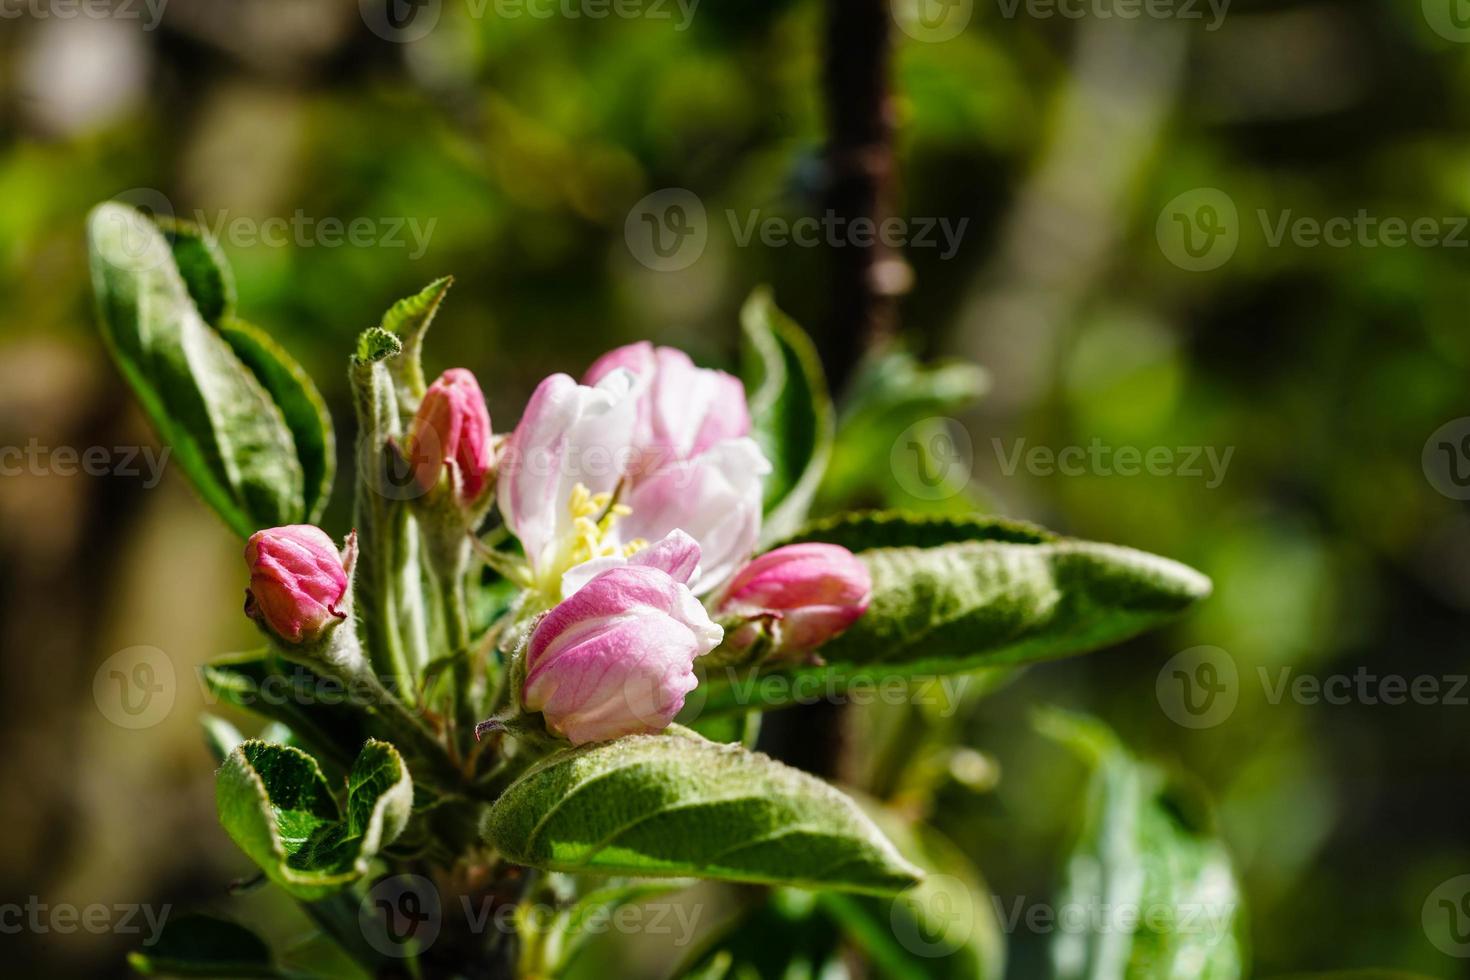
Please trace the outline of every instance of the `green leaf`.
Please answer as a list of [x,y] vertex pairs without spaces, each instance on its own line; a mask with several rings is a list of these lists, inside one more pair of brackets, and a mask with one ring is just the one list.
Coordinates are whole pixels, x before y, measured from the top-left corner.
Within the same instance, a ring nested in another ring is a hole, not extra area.
[[401,403],[401,407],[405,417],[413,415],[426,391],[426,380],[422,365],[422,341],[454,279],[451,275],[434,280],[417,294],[398,301],[385,314],[380,325],[382,329],[396,335],[402,342],[402,351],[389,364]]
[[777,545],[816,541],[837,544],[856,552],[877,548],[915,547],[928,548],[964,541],[996,541],[1026,544],[1038,544],[1060,540],[1059,536],[1039,526],[1003,518],[914,514],[900,511],[858,511],[808,523]]
[[820,780],[736,745],[715,744],[686,731],[660,735],[631,737],[560,752],[536,766],[511,785],[491,809],[486,836],[510,860],[542,869],[646,876],[689,876],[890,894],[912,884],[920,877],[849,798]]
[[199,914],[192,914],[168,920],[154,945],[127,954],[129,965],[139,973],[150,976],[273,978],[286,976],[274,966],[270,949],[262,939],[249,929],[230,921]]
[[1052,710],[1039,717],[1038,729],[1087,760],[1095,768],[1080,838],[1068,866],[1067,881],[1056,907],[1085,910],[1085,928],[1058,931],[1051,950],[1057,980],[1151,980],[1158,977],[1186,976],[1203,980],[1231,980],[1246,973],[1240,890],[1223,844],[1214,835],[1207,806],[1189,786],[1134,758],[1105,726],[1093,719]]
[[[1082,653],[1122,641],[1179,615],[1210,593],[1209,579],[1180,563],[1129,548],[1056,537],[1038,529],[1002,522],[974,522],[865,516],[814,531],[854,545],[876,540],[885,545],[856,551],[873,576],[873,595],[868,611],[849,630],[818,650],[823,664],[767,665],[761,670],[719,664],[723,650],[712,654],[703,711],[766,710],[794,701],[898,678],[929,677],[984,668],[1011,667]],[[928,548],[898,544],[906,540],[932,542],[949,540]]]
[[285,725],[297,739],[333,770],[344,773],[351,764],[350,747],[363,744],[371,734],[368,717],[362,709],[361,692],[350,694],[341,683],[320,677],[300,665],[289,663],[265,650],[218,659],[199,668],[209,694],[237,707]]
[[221,335],[269,393],[291,431],[303,478],[306,523],[317,523],[328,502],[336,470],[336,442],[332,421],[324,400],[307,372],[265,331],[231,315],[217,326]]
[[752,435],[772,464],[772,472],[765,482],[765,514],[763,535],[766,540],[776,540],[794,530],[805,517],[830,457],[835,425],[833,409],[817,354],[807,334],[775,306],[768,289],[759,289],[752,294],[741,311],[744,344],[742,350],[743,376],[748,395],[752,421]]
[[365,744],[347,778],[345,817],[315,759],[299,749],[248,739],[229,756],[217,775],[216,799],[220,820],[232,839],[276,882],[300,899],[319,899],[366,874],[373,857],[402,833],[413,805],[413,785],[406,766],[393,745],[371,739]]
[[192,223],[172,218],[156,222],[171,248],[176,266],[190,296],[203,319],[212,326],[218,326],[224,318],[234,312],[236,297],[235,283],[226,259],[215,241]]
[[319,519],[329,497],[336,464],[334,431],[326,405],[310,376],[268,333],[234,316],[236,293],[232,272],[216,242],[195,224],[172,218],[159,224],[171,247],[175,263],[199,314],[217,330],[269,394],[282,413],[294,439],[298,460],[302,468],[306,519],[314,524]]
[[[139,211],[110,202],[93,210],[88,226],[92,276],[102,335],[114,358],[179,465],[205,499],[237,533],[247,536],[262,527],[302,522],[306,516],[303,475],[290,428],[271,395],[196,307],[166,236]],[[207,287],[209,257],[186,247],[191,280],[213,314],[228,308],[228,295],[219,284]]]

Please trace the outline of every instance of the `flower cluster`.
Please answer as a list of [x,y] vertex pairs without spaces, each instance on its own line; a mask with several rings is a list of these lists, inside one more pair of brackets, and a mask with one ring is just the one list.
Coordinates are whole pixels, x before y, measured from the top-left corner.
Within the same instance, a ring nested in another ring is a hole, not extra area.
[[[468,516],[479,516],[478,503],[493,494],[503,523],[522,548],[505,569],[525,591],[521,605],[528,624],[520,651],[520,708],[541,714],[548,730],[577,744],[664,729],[697,684],[693,662],[726,641],[741,650],[765,641],[773,654],[806,655],[851,625],[866,610],[871,589],[866,567],[844,548],[825,544],[795,544],[753,558],[760,537],[764,478],[772,468],[751,435],[751,418],[742,382],[723,372],[696,367],[682,351],[640,343],[616,349],[597,360],[580,382],[560,373],[537,386],[518,425],[495,454],[488,412],[475,377],[461,368],[446,372],[423,397],[404,447],[417,483],[428,494],[446,486]],[[253,615],[285,643],[310,642],[335,625],[348,580],[329,538],[313,527],[260,531],[248,546]]]

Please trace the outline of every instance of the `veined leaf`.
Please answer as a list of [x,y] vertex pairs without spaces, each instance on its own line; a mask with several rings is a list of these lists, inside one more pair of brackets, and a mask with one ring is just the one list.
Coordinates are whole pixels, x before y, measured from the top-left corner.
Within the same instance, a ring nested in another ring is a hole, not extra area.
[[920,876],[848,797],[820,780],[736,745],[715,744],[686,731],[649,736],[635,736],[557,753],[519,778],[490,810],[486,836],[508,859],[542,869],[646,876],[691,876],[887,894],[912,885]]
[[307,372],[267,332],[231,315],[217,326],[221,335],[270,394],[292,434],[303,477],[305,517],[308,523],[317,523],[328,502],[336,470],[336,446],[334,429],[325,402]]
[[211,694],[239,708],[283,724],[333,771],[344,772],[351,766],[350,747],[363,744],[370,735],[367,713],[357,709],[341,684],[320,678],[301,665],[291,664],[265,650],[220,659],[200,667],[202,680]]
[[776,540],[792,532],[804,520],[830,457],[835,426],[833,409],[820,363],[808,335],[775,306],[768,289],[759,289],[750,296],[740,314],[745,342],[741,359],[752,419],[752,434],[772,464],[772,472],[765,482],[764,540]]
[[92,273],[104,340],[176,459],[204,497],[240,535],[248,535],[260,527],[291,523],[302,516],[302,479],[289,430],[269,395],[194,307],[164,235],[143,214],[118,204],[104,204],[95,209],[89,222]]
[[1208,808],[1188,786],[1169,780],[1163,772],[1134,758],[1105,726],[1092,719],[1051,710],[1038,719],[1038,728],[1088,760],[1095,768],[1079,844],[1068,864],[1067,881],[1057,907],[1085,910],[1086,929],[1059,931],[1051,949],[1055,976],[1060,980],[1153,980],[1163,977],[1233,980],[1246,973],[1240,893],[1225,846],[1211,832]]
[[308,378],[279,348],[256,343],[249,349],[260,353],[243,358],[219,328],[230,318],[234,288],[219,250],[200,232],[181,222],[168,222],[163,230],[138,211],[110,202],[95,209],[88,222],[92,275],[103,339],[173,456],[203,497],[237,533],[247,536],[262,527],[304,522],[318,510],[330,478],[331,429]]
[[327,407],[310,376],[269,334],[235,316],[236,292],[232,272],[216,242],[201,229],[189,222],[171,219],[159,225],[171,247],[176,265],[199,314],[222,335],[243,363],[270,394],[291,432],[302,471],[306,520],[315,524],[326,506],[335,472],[335,435]]
[[365,874],[373,857],[402,833],[413,805],[413,785],[406,765],[392,744],[371,740],[365,744],[347,778],[345,815],[339,807],[316,760],[299,749],[248,739],[229,756],[217,776],[216,798],[220,821],[233,840],[276,882],[300,899],[319,899]]
[[[877,540],[884,545],[856,551],[873,576],[873,596],[868,611],[846,632],[819,649],[823,664],[769,665],[763,670],[720,665],[710,668],[702,711],[759,710],[897,677],[926,677],[985,668],[1010,667],[1081,653],[1115,643],[1176,617],[1209,593],[1209,579],[1180,563],[1129,548],[1056,537],[1042,530],[1005,522],[865,516],[815,526],[810,537],[858,545]],[[923,541],[928,547],[898,545],[905,540]]]

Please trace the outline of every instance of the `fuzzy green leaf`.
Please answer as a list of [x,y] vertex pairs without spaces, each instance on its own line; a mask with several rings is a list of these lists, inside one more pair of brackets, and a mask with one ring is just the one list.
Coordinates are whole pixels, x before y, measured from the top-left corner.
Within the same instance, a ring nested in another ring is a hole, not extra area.
[[248,739],[231,753],[217,775],[216,800],[221,823],[234,841],[276,882],[300,899],[319,899],[367,873],[371,859],[404,831],[413,805],[413,786],[406,765],[392,745],[372,739],[365,744],[347,778],[345,817],[315,759],[299,749]]
[[192,287],[211,316],[223,316],[231,303],[228,281],[210,274],[216,255],[201,240],[192,244],[175,234],[189,278],[182,273],[170,241],[155,224],[134,209],[110,203],[94,209],[88,224],[92,276],[102,334],[118,365],[178,463],[207,502],[243,537],[262,527],[302,522],[307,516],[303,474],[291,428],[269,390],[244,363],[196,305]]
[[369,736],[370,715],[361,708],[361,692],[348,692],[341,683],[319,677],[303,666],[292,664],[265,650],[218,659],[199,668],[209,694],[234,706],[283,724],[331,770],[344,773],[352,764],[351,747],[363,744]]
[[768,289],[759,289],[750,296],[741,312],[744,341],[742,352],[743,374],[752,418],[752,435],[772,464],[772,472],[765,482],[764,539],[773,541],[790,533],[804,520],[830,458],[835,427],[834,412],[818,357],[806,333],[775,306]]
[[1038,728],[1092,763],[1094,773],[1080,839],[1068,865],[1067,882],[1057,907],[1084,910],[1087,928],[1059,931],[1051,949],[1057,980],[1138,980],[1182,976],[1207,980],[1234,980],[1246,973],[1240,891],[1226,849],[1213,833],[1208,807],[1191,787],[1134,758],[1105,726],[1092,719],[1051,710],[1040,718]]
[[873,893],[893,893],[911,885],[921,877],[849,798],[822,781],[739,746],[712,743],[687,731],[635,737],[560,752],[530,770],[509,788],[492,809],[487,824],[487,838],[512,861],[545,869],[650,876],[691,876]]
[[305,517],[308,523],[317,523],[328,502],[336,470],[336,446],[334,428],[324,400],[307,372],[266,331],[230,315],[218,325],[219,333],[270,394],[292,434],[303,477]]
[[418,293],[398,301],[385,314],[380,325],[382,329],[395,335],[402,341],[401,353],[389,363],[405,417],[412,416],[426,391],[426,380],[422,365],[422,346],[424,337],[453,282],[453,277],[447,276],[435,280]]
[[[1129,548],[1056,537],[1040,529],[1004,522],[861,515],[814,527],[810,537],[853,545],[873,576],[873,595],[868,611],[848,631],[819,649],[823,664],[766,665],[763,672],[721,663],[722,650],[713,655],[702,710],[707,713],[773,708],[800,698],[901,677],[912,678],[1019,665],[1081,653],[1121,641],[1178,616],[1210,592],[1209,579],[1180,563]],[[863,549],[861,545],[876,541],[883,546]],[[918,541],[929,547],[908,546],[904,541]]]

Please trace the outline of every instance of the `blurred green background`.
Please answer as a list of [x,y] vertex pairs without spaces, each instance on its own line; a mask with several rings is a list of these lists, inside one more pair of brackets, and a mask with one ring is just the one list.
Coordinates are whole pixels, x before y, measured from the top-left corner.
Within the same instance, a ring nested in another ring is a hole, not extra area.
[[[1465,640],[1470,598],[1470,518],[1425,452],[1437,428],[1470,413],[1470,230],[1470,48],[1441,3],[1235,2],[1221,18],[1046,17],[1024,3],[960,3],[964,29],[945,39],[912,24],[894,32],[895,212],[912,220],[967,221],[956,252],[917,244],[903,251],[914,278],[900,305],[902,343],[918,355],[982,365],[989,391],[973,408],[936,401],[918,435],[959,449],[942,494],[904,470],[907,417],[850,428],[823,502],[988,510],[1171,556],[1211,574],[1217,592],[1191,619],[1117,649],[1039,668],[986,699],[968,698],[952,724],[969,753],[937,749],[911,801],[974,860],[1002,905],[1043,903],[1056,889],[1085,774],[1030,727],[1030,710],[1047,702],[1087,709],[1110,721],[1140,754],[1190,769],[1213,796],[1246,887],[1255,976],[1364,965],[1464,976],[1421,924],[1424,901],[1440,882],[1470,871],[1464,748],[1470,728]],[[220,228],[246,317],[272,330],[315,376],[350,447],[345,361],[355,336],[391,303],[445,272],[457,281],[429,339],[428,368],[468,365],[483,382],[497,430],[509,429],[533,383],[554,370],[578,373],[603,349],[641,337],[682,346],[710,365],[732,361],[740,302],[762,282],[800,323],[822,323],[831,305],[827,249],[739,242],[730,220],[821,214],[823,12],[812,0],[703,0],[689,17],[527,17],[445,0],[435,29],[409,45],[382,39],[348,0],[174,0],[154,30],[141,3],[131,17],[58,17],[55,5],[5,6],[0,47],[0,447],[153,446],[145,421],[95,338],[83,236],[86,210],[113,195]],[[248,867],[215,823],[211,764],[196,725],[206,699],[191,673],[205,658],[252,645],[237,544],[180,479],[26,471],[0,480],[0,900],[221,907],[225,886]],[[93,679],[109,655],[139,644],[163,649],[177,670],[175,705],[157,725],[127,730],[100,710]],[[706,211],[707,245],[685,269],[660,272],[641,263],[627,222],[640,199],[673,186],[693,191]],[[1238,704],[1207,728],[1171,721],[1160,670],[1176,652],[1218,646],[1238,670]],[[136,935],[0,934],[12,975],[116,975]],[[1297,675],[1433,676],[1458,694],[1428,704],[1316,703],[1270,696],[1284,666]],[[1049,472],[1025,453],[1096,445],[1168,450],[1171,473]],[[1282,221],[1353,219],[1362,211],[1381,224],[1331,244],[1275,231]],[[1048,937],[1019,928],[1007,936],[1011,977],[1044,976]],[[264,220],[300,215],[316,228],[285,247],[254,240]],[[1432,219],[1433,236],[1396,245],[1379,231],[1384,218]],[[1179,235],[1213,214],[1227,231],[1201,260]],[[320,222],[368,219],[369,240],[335,244]],[[342,478],[326,524],[345,531],[351,494]],[[271,915],[259,893],[242,900],[249,916]]]

